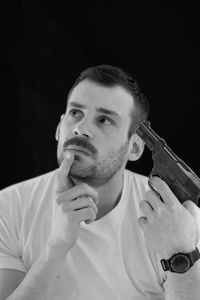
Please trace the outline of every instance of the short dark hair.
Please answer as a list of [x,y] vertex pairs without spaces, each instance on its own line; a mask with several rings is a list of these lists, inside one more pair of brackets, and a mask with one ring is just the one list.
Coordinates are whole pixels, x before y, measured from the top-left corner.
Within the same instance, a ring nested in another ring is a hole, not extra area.
[[128,93],[132,95],[135,105],[136,109],[131,111],[130,115],[132,119],[128,134],[129,139],[135,131],[139,124],[148,118],[149,112],[149,103],[147,97],[142,93],[140,89],[137,81],[127,72],[118,67],[110,65],[102,64],[94,67],[90,67],[81,72],[79,76],[70,90],[68,94],[68,100],[74,88],[82,81],[87,79],[91,81],[100,85],[109,87],[120,86],[124,88]]

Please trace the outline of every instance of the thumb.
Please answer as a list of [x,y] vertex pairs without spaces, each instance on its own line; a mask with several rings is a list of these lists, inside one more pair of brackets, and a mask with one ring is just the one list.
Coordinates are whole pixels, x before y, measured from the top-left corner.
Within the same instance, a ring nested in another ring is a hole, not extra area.
[[56,188],[56,192],[60,192],[66,190],[69,186],[69,181],[70,181],[68,177],[68,173],[69,173],[71,167],[74,160],[74,155],[68,151],[66,151],[64,157],[65,155],[64,159],[61,164],[58,170],[57,171],[56,181],[57,183]]

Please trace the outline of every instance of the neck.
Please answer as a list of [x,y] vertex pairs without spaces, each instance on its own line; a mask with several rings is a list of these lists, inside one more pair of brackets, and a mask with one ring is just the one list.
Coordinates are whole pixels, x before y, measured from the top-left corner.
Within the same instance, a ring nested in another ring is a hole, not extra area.
[[121,197],[122,190],[123,184],[123,173],[120,172],[120,173],[113,177],[110,182],[109,182],[102,187],[97,190],[99,194],[98,214],[96,219],[100,219],[101,218],[110,212],[118,203]]

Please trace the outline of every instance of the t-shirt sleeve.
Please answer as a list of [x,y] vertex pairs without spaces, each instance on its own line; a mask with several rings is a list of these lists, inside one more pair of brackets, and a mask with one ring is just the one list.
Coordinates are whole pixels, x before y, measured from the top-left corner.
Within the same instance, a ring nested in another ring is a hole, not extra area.
[[21,216],[19,196],[16,189],[10,187],[6,189],[1,191],[0,192],[0,269],[15,269],[21,271],[26,272],[26,269],[21,258],[22,256],[22,250],[20,246],[20,241],[19,236],[20,234]]

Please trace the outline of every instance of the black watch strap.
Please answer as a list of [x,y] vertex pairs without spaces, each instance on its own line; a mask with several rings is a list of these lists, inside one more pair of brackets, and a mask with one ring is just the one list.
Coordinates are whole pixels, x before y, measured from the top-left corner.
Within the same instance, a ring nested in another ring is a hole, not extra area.
[[192,264],[193,265],[200,257],[200,253],[197,247],[196,247],[194,251],[191,252],[190,257]]
[[[179,273],[183,273],[190,269],[194,264],[200,257],[200,253],[197,247],[196,248],[196,249],[189,253],[178,253],[174,254],[171,258],[166,260],[164,259],[161,260],[161,264],[164,271],[168,271]],[[181,263],[182,261],[182,265]],[[180,262],[180,266],[179,264]]]

